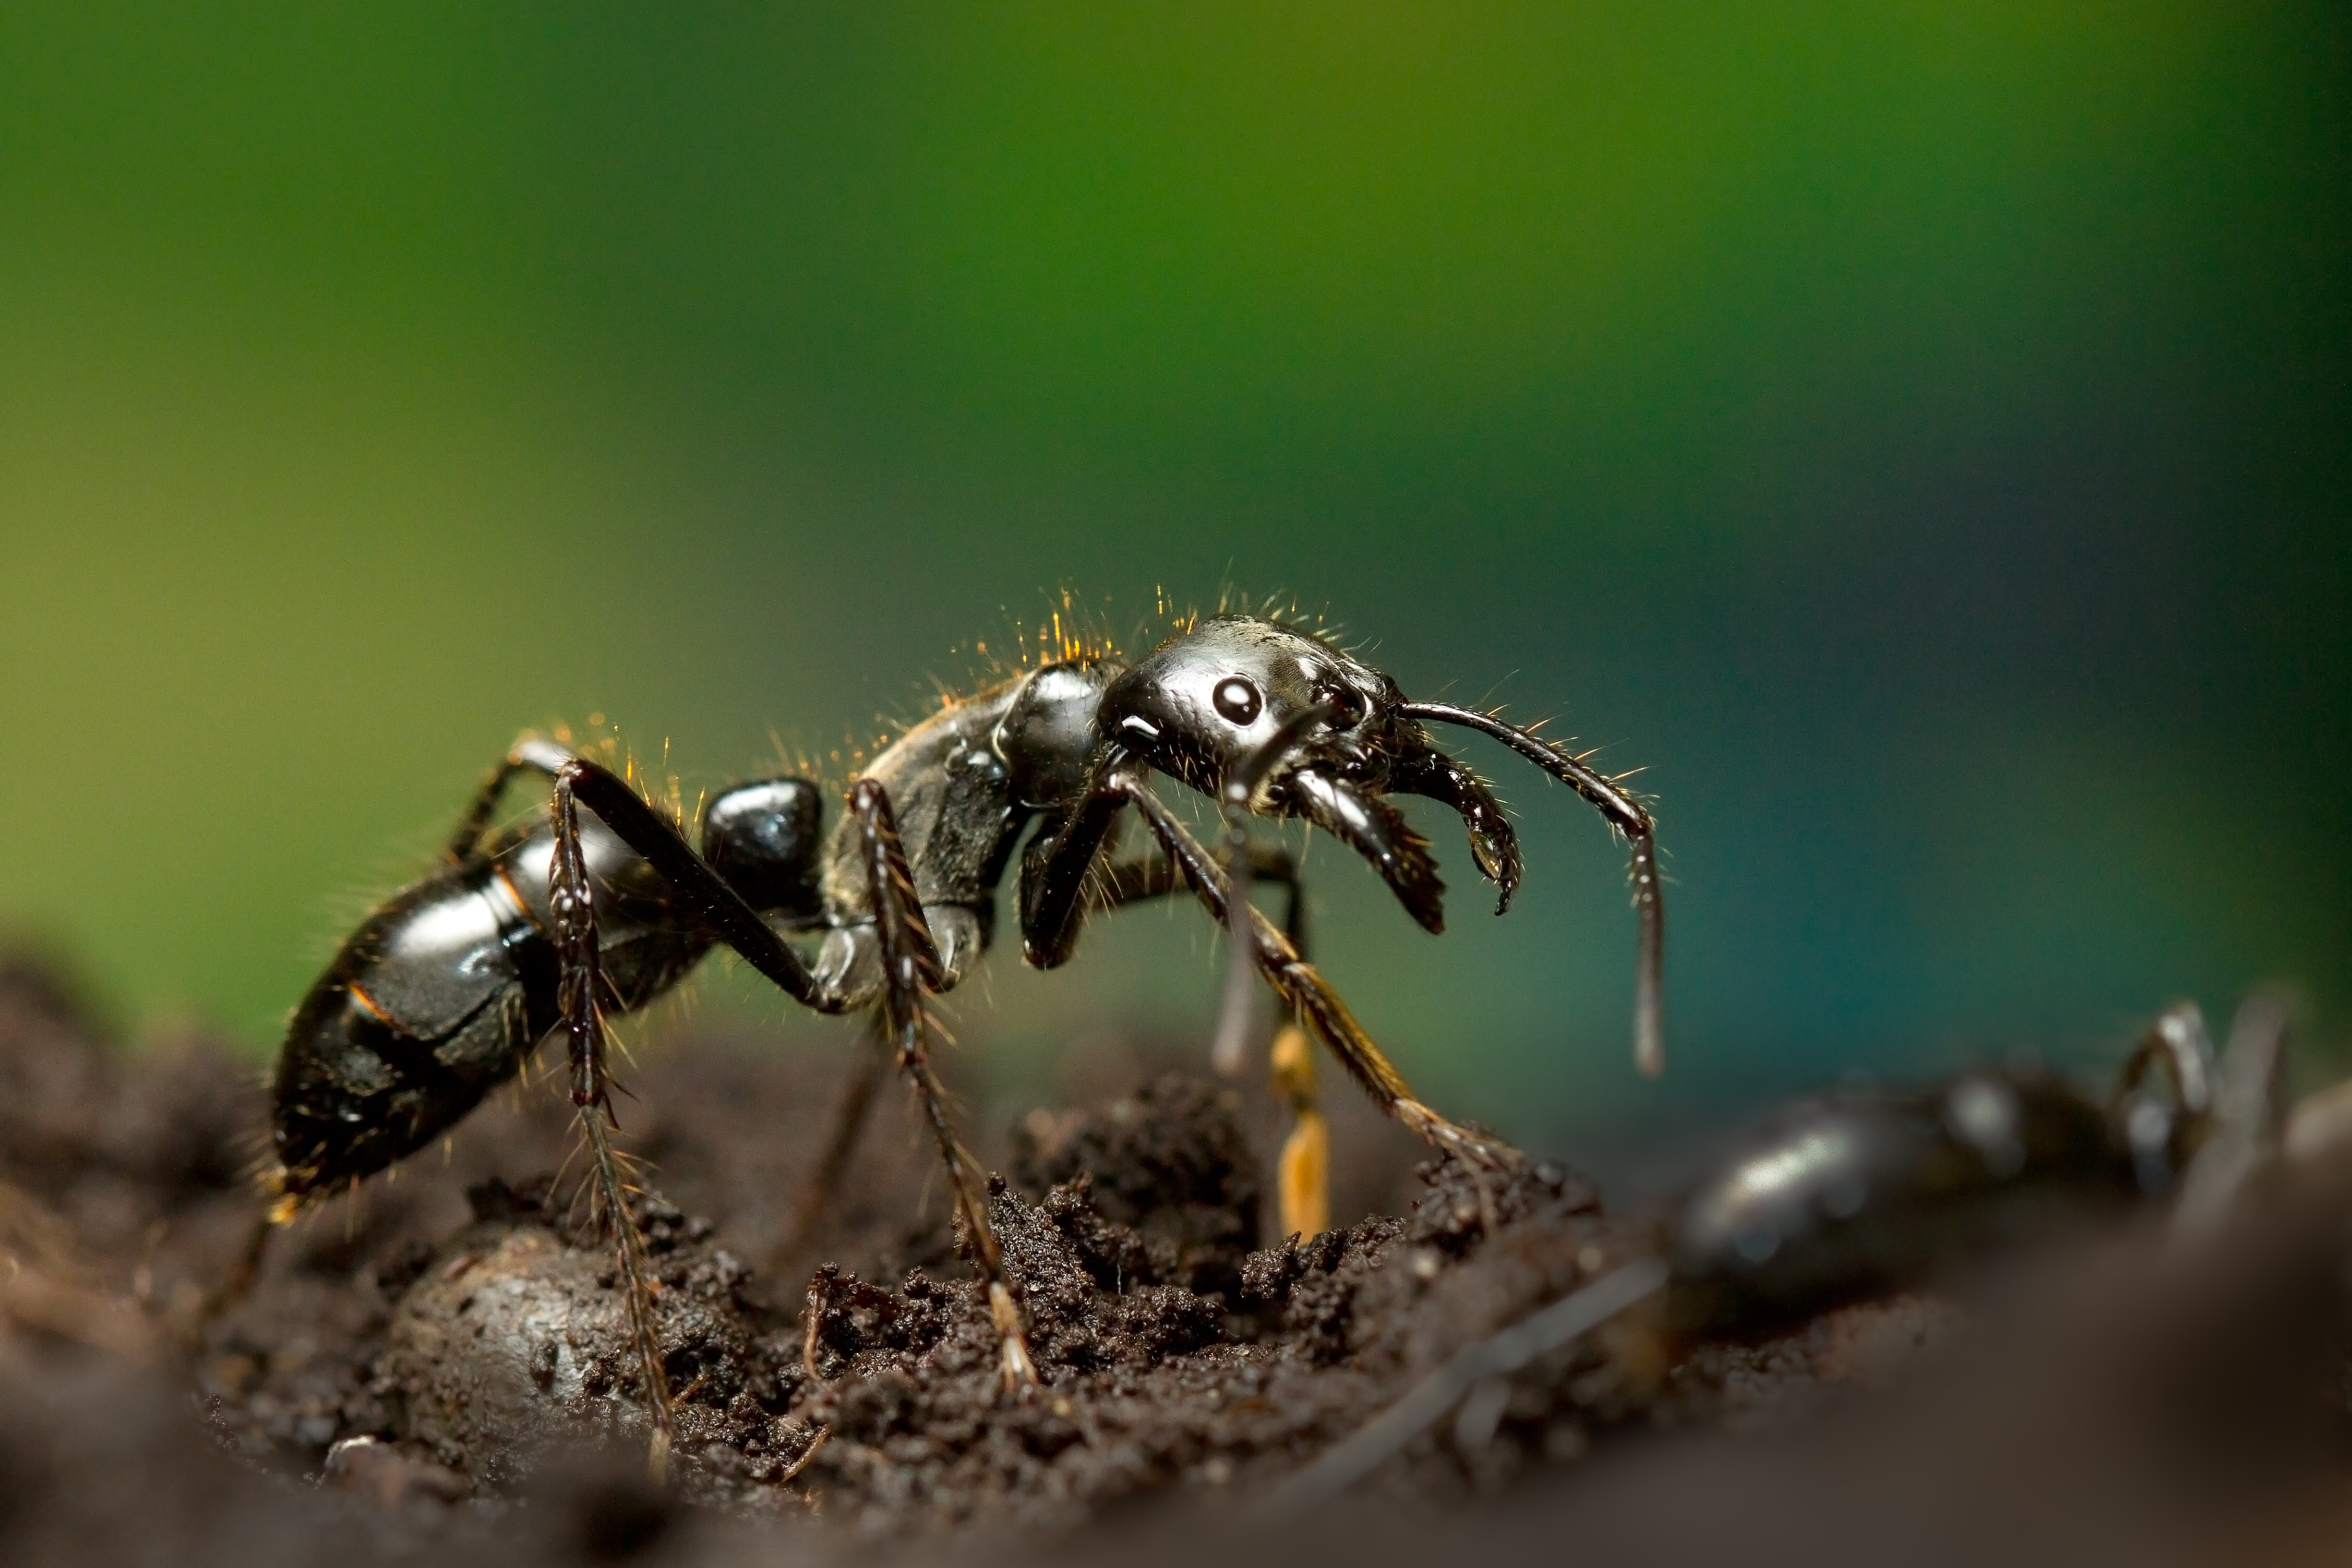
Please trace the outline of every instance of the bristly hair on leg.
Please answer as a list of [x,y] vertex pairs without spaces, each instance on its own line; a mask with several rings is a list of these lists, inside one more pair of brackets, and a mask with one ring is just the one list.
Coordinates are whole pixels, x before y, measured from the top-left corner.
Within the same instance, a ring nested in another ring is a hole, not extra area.
[[572,1102],[594,1158],[593,1175],[620,1260],[630,1333],[641,1363],[649,1419],[654,1429],[647,1456],[656,1482],[666,1481],[674,1433],[673,1409],[653,1317],[653,1287],[611,1137],[610,1079],[604,1054],[607,1037],[599,1003],[602,976],[593,895],[581,846],[572,776],[569,763],[556,777],[551,810],[556,831],[549,883],[552,933],[560,964],[558,997],[563,1031],[569,1036]]
[[899,1065],[919,1093],[974,1259],[986,1283],[986,1297],[1000,1341],[1003,1384],[1007,1396],[1026,1396],[1039,1382],[1010,1279],[987,1210],[986,1183],[980,1167],[955,1133],[943,1087],[935,1076],[929,1042],[933,1026],[926,997],[945,988],[947,982],[898,834],[887,794],[879,783],[867,778],[852,786],[848,804],[859,823],[883,981],[874,1010],[877,1024],[895,1045]]
[[645,1382],[647,1406],[654,1428],[648,1459],[656,1482],[666,1480],[675,1433],[673,1406],[653,1315],[653,1291],[643,1237],[630,1210],[621,1169],[623,1161],[611,1142],[607,1115],[601,1105],[581,1106],[581,1120],[593,1155],[593,1176],[604,1222],[610,1226],[623,1268],[627,1322]]

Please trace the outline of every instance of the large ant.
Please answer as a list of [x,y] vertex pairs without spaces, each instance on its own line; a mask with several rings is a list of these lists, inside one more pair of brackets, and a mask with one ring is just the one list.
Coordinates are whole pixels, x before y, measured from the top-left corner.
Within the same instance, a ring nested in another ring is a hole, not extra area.
[[2055,1073],[2032,1065],[1977,1069],[1920,1092],[1845,1091],[1785,1106],[1771,1130],[1714,1168],[1685,1193],[1659,1233],[1660,1252],[1620,1261],[1575,1291],[1457,1352],[1350,1436],[1328,1448],[1259,1502],[1260,1517],[1294,1516],[1339,1495],[1457,1407],[1456,1447],[1482,1446],[1512,1397],[1511,1377],[1632,1307],[1657,1299],[1625,1339],[1638,1362],[1663,1367],[1706,1339],[1751,1339],[1847,1302],[1922,1285],[1951,1263],[2140,1204],[2168,1203],[2168,1245],[2190,1249],[2217,1237],[2250,1192],[2286,1165],[2343,1159],[2352,1144],[2352,1083],[2320,1092],[2288,1112],[2284,1080],[2287,1008],[2278,994],[2259,990],[2241,1006],[2218,1066],[2202,1014],[2193,1002],[2178,1002],[2158,1015],[2130,1053],[2111,1095],[2096,1100]]
[[1948,1261],[2047,1233],[2070,1221],[2157,1198],[2171,1199],[2183,1224],[2194,1226],[2244,1177],[2245,1151],[2275,1138],[2284,1114],[2283,1009],[2275,998],[2260,992],[2242,1007],[2219,1071],[2204,1019],[2194,1002],[2178,1002],[2155,1019],[2127,1058],[2112,1093],[2095,1100],[2062,1075],[2034,1064],[1978,1067],[1924,1091],[1847,1090],[1786,1105],[1765,1135],[1733,1155],[1685,1197],[1672,1228],[1675,1315],[1684,1331],[1756,1332],[1856,1298],[1911,1287]]
[[[275,1077],[275,1223],[439,1137],[555,1032],[568,1041],[572,1096],[593,1156],[595,1190],[614,1221],[658,1452],[667,1448],[670,1416],[642,1261],[610,1136],[610,1084],[603,1016],[635,1010],[677,984],[715,945],[729,947],[797,1001],[824,1013],[867,1012],[919,1094],[993,1315],[1008,1390],[1035,1379],[974,1161],[959,1142],[931,1062],[925,997],[954,988],[992,939],[997,889],[1022,838],[1019,906],[1024,958],[1042,968],[1068,960],[1088,904],[1108,907],[1188,889],[1234,933],[1237,972],[1253,967],[1382,1108],[1437,1149],[1489,1169],[1518,1158],[1507,1145],[1454,1124],[1425,1106],[1299,949],[1295,868],[1282,852],[1211,854],[1150,787],[1155,770],[1221,800],[1236,829],[1251,816],[1302,819],[1342,840],[1370,862],[1419,925],[1442,930],[1442,884],[1426,842],[1385,797],[1413,794],[1444,802],[1464,818],[1474,859],[1507,909],[1523,870],[1514,832],[1486,783],[1428,739],[1424,720],[1489,735],[1576,790],[1629,841],[1640,933],[1634,1030],[1637,1062],[1659,1069],[1663,915],[1651,814],[1625,789],[1525,729],[1475,709],[1407,701],[1396,683],[1308,631],[1238,614],[1194,623],[1131,664],[1106,655],[1059,659],[947,706],[877,755],[847,790],[845,817],[825,841],[818,786],[785,777],[726,789],[702,809],[698,848],[618,774],[560,744],[526,735],[483,782],[436,873],[390,899],[353,934],[295,1012]],[[553,802],[543,821],[495,834],[488,830],[504,787],[524,771],[550,780]],[[1250,874],[1292,884],[1292,931],[1279,929],[1246,901]],[[1300,1053],[1277,1051],[1277,1072],[1302,1115],[1294,1143],[1313,1132]],[[1122,814],[1134,810],[1155,845],[1139,860],[1110,853]],[[822,934],[813,959],[785,938]],[[1321,1193],[1298,1190],[1291,1209],[1313,1209]]]

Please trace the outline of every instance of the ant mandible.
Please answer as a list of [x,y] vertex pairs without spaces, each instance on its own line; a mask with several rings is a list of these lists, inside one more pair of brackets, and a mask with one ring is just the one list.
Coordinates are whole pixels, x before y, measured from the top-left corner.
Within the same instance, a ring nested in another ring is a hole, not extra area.
[[[1385,1111],[1437,1149],[1489,1169],[1517,1158],[1508,1145],[1459,1127],[1424,1105],[1300,950],[1295,868],[1282,851],[1245,852],[1248,817],[1305,819],[1367,858],[1420,925],[1441,931],[1443,887],[1432,854],[1387,796],[1433,798],[1463,817],[1475,862],[1507,908],[1523,870],[1515,834],[1486,783],[1429,740],[1424,721],[1464,727],[1489,736],[1572,788],[1629,841],[1639,932],[1633,1040],[1643,1071],[1660,1070],[1663,915],[1651,814],[1620,785],[1525,729],[1473,708],[1408,701],[1397,685],[1310,631],[1247,614],[1196,622],[1131,664],[1106,655],[1060,659],[949,705],[881,751],[847,790],[845,816],[826,841],[819,787],[790,777],[733,786],[707,801],[697,847],[618,774],[560,744],[526,735],[483,783],[436,873],[390,899],[354,932],[295,1012],[276,1072],[272,1224],[398,1160],[450,1129],[552,1034],[562,1035],[601,1203],[614,1221],[657,1455],[667,1451],[671,1419],[640,1241],[630,1220],[613,1145],[604,1015],[633,1011],[677,984],[715,945],[730,948],[798,1002],[824,1013],[866,1012],[919,1093],[992,1311],[1008,1391],[1034,1383],[1020,1312],[988,1218],[984,1181],[954,1130],[931,1061],[926,997],[953,988],[991,940],[997,889],[1023,834],[1018,901],[1024,960],[1045,969],[1068,960],[1089,903],[1107,908],[1188,889],[1231,931],[1237,975],[1254,969]],[[1302,1038],[1276,1064],[1298,1118],[1286,1158],[1285,1219],[1318,1218],[1322,1193]],[[1150,788],[1153,771],[1221,800],[1234,832],[1223,866]],[[549,779],[553,801],[543,821],[492,834],[489,825],[507,783],[526,771]],[[1247,902],[1250,875],[1291,884],[1291,929],[1278,928]],[[1155,844],[1141,859],[1111,854],[1122,814],[1133,809]],[[786,937],[823,934],[813,960]]]

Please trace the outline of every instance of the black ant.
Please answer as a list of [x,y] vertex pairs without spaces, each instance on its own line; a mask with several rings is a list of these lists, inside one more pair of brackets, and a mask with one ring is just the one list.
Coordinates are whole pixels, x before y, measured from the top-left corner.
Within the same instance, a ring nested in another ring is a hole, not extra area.
[[1866,1295],[1914,1286],[1948,1260],[2044,1234],[2069,1221],[2160,1197],[2172,1200],[2177,1226],[2194,1230],[2225,1207],[2284,1124],[2284,1006],[2259,992],[2242,1007],[2219,1070],[2202,1013],[2192,1002],[2175,1003],[2154,1020],[2127,1058],[2113,1093],[2096,1101],[2058,1073],[2032,1065],[1977,1068],[1922,1092],[1849,1091],[1786,1106],[1769,1133],[1727,1161],[1685,1197],[1673,1226],[1675,1313],[1685,1329],[1753,1332]]
[[[1406,700],[1396,683],[1311,632],[1252,616],[1221,616],[1181,631],[1131,665],[1108,655],[1060,659],[950,704],[877,755],[847,790],[845,818],[826,839],[817,786],[785,777],[729,788],[702,809],[698,849],[621,776],[563,746],[527,735],[481,785],[437,872],[386,902],[348,941],[295,1012],[275,1077],[275,1223],[440,1136],[555,1032],[568,1041],[572,1096],[589,1142],[599,1198],[614,1221],[658,1452],[667,1448],[670,1415],[641,1258],[610,1136],[610,1086],[603,1015],[636,1009],[677,983],[716,945],[729,947],[797,1001],[824,1013],[867,1012],[919,1092],[994,1316],[1007,1389],[1034,1383],[1019,1312],[987,1216],[983,1180],[955,1134],[931,1061],[925,997],[951,989],[991,942],[998,886],[1019,847],[1019,916],[1024,959],[1052,968],[1072,956],[1085,911],[1189,890],[1238,936],[1234,951],[1384,1109],[1436,1148],[1490,1169],[1517,1159],[1509,1146],[1459,1127],[1425,1106],[1299,950],[1295,868],[1282,852],[1229,853],[1223,867],[1150,788],[1155,770],[1223,801],[1236,827],[1251,816],[1305,819],[1370,860],[1419,925],[1442,930],[1442,884],[1427,844],[1385,797],[1403,793],[1444,801],[1465,820],[1474,859],[1507,909],[1523,869],[1514,833],[1486,782],[1428,739],[1424,720],[1489,735],[1575,789],[1629,841],[1640,933],[1634,1037],[1642,1069],[1659,1069],[1663,915],[1651,814],[1619,785],[1525,729],[1477,710]],[[535,824],[493,835],[488,828],[505,786],[523,771],[550,780],[552,809]],[[1279,929],[1246,902],[1250,874],[1292,885],[1292,931]],[[1110,853],[1122,815],[1133,809],[1156,846],[1139,860]],[[1299,1061],[1277,1064],[1296,1106],[1307,1111]],[[822,935],[813,958],[786,938]]]
[[1952,1262],[2138,1205],[2168,1200],[2168,1246],[2191,1249],[2217,1236],[2249,1193],[2287,1164],[2342,1158],[2352,1139],[2352,1085],[2337,1084],[2287,1112],[2284,1043],[2289,1010],[2279,994],[2259,990],[2241,1006],[2218,1067],[2201,1010],[2178,1002],[2158,1016],[2127,1058],[2114,1092],[2102,1103],[2047,1069],[2025,1065],[1972,1070],[1923,1092],[1845,1091],[1785,1106],[1772,1130],[1718,1166],[1686,1193],[1660,1233],[1661,1254],[1582,1265],[1589,1279],[1577,1290],[1460,1350],[1353,1434],[1328,1448],[1259,1502],[1260,1518],[1292,1517],[1340,1495],[1457,1406],[1456,1448],[1481,1447],[1511,1398],[1513,1375],[1654,1296],[1659,1302],[1610,1351],[1656,1369],[1708,1339],[1753,1339],[1848,1302],[1919,1286]]

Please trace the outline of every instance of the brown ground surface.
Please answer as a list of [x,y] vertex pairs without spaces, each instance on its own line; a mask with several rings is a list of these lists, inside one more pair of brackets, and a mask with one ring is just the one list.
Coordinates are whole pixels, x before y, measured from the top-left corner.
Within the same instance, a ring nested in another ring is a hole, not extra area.
[[1371,1561],[1587,1547],[1601,1560],[2176,1561],[2324,1550],[2343,1523],[2342,1188],[2288,1193],[2223,1267],[2181,1270],[2127,1232],[2004,1276],[1960,1308],[1925,1297],[1861,1304],[1755,1343],[1670,1346],[1637,1312],[1516,1375],[1491,1434],[1440,1423],[1330,1511],[1279,1527],[1252,1522],[1253,1503],[1452,1354],[1655,1244],[1648,1221],[1607,1217],[1584,1177],[1542,1162],[1483,1188],[1452,1165],[1402,1173],[1399,1144],[1354,1123],[1342,1197],[1397,1190],[1408,1202],[1310,1241],[1260,1246],[1264,1127],[1231,1092],[1138,1065],[1103,1070],[1074,1106],[975,1108],[1009,1263],[1024,1292],[1045,1389],[1021,1403],[999,1396],[992,1337],[944,1220],[927,1152],[887,1098],[824,1231],[795,1249],[789,1214],[845,1068],[716,1038],[657,1053],[632,1073],[627,1140],[656,1169],[639,1212],[662,1285],[658,1325],[680,1416],[673,1486],[650,1485],[610,1258],[573,1207],[569,1110],[547,1086],[499,1098],[435,1152],[278,1236],[249,1295],[208,1314],[257,1209],[247,1181],[264,1113],[252,1071],[193,1040],[131,1058],[110,1051],[49,971],[21,960],[0,971],[0,1562],[622,1561],[724,1562],[941,1550],[1135,1558],[1347,1552]]

